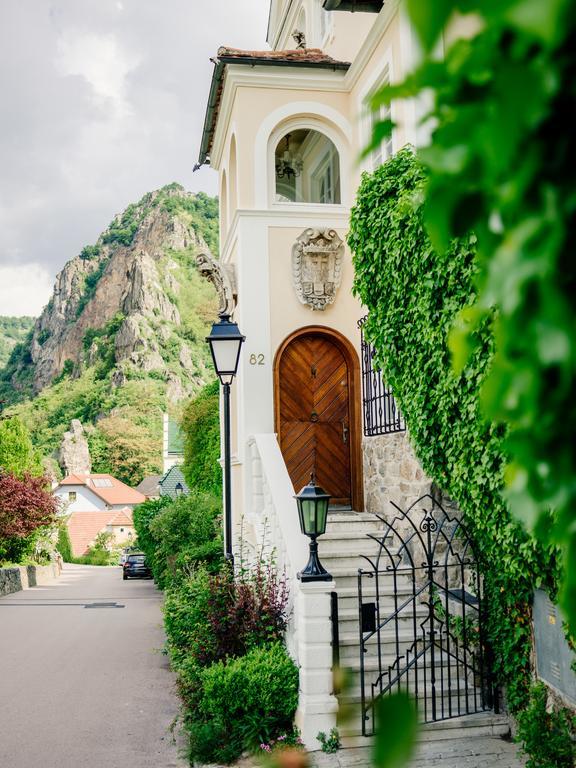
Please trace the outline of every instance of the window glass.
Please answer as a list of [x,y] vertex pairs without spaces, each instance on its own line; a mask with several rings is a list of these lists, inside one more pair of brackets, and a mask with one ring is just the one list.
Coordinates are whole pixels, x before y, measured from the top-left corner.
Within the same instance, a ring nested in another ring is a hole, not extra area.
[[339,155],[332,141],[318,131],[307,129],[297,129],[284,135],[277,145],[275,152],[275,198],[277,202],[294,202],[336,204],[341,203],[340,184],[340,172]]
[[69,499],[69,501],[73,502],[76,501],[77,496],[77,492],[70,491],[68,495]]

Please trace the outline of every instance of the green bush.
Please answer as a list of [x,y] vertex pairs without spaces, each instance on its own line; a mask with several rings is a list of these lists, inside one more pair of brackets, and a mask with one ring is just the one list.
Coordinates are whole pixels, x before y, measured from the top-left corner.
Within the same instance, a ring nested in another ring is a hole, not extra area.
[[158,583],[162,587],[199,562],[203,562],[209,570],[216,571],[222,560],[223,549],[220,518],[221,508],[220,499],[209,494],[192,492],[175,499],[158,513],[150,523],[149,528],[150,534],[155,543],[154,556],[155,577]]
[[189,487],[194,488],[218,495],[222,495],[222,471],[219,463],[220,451],[219,392],[219,382],[212,382],[203,388],[196,398],[187,405],[182,418],[182,429],[185,436],[184,453],[185,459],[183,470]]
[[170,497],[164,496],[157,499],[150,499],[136,507],[133,512],[133,521],[137,536],[139,546],[146,556],[146,559],[156,579],[158,566],[156,560],[156,547],[157,543],[150,530],[150,525],[155,518],[171,501]]
[[69,563],[73,562],[72,548],[69,534],[67,526],[65,522],[62,522],[59,527],[58,531],[57,550],[60,554],[64,562]]
[[188,667],[199,666],[206,658],[210,663],[216,656],[216,640],[209,621],[210,612],[221,607],[211,600],[210,576],[205,568],[198,567],[192,575],[167,591],[164,606],[164,623],[167,636],[167,647],[176,669],[189,657]]
[[[204,746],[202,757],[217,761],[230,761],[241,754],[244,749],[255,749],[259,744],[270,741],[279,735],[291,731],[298,698],[298,670],[281,643],[276,643],[268,647],[255,649],[240,658],[218,662],[203,671],[201,676],[202,694],[198,712],[200,716],[196,722],[209,723],[209,732],[204,731],[214,749],[212,756],[207,754]],[[197,743],[199,726],[192,725],[191,732],[195,737],[192,741],[192,750]],[[226,733],[224,741],[215,738],[220,733]],[[225,730],[221,730],[222,723],[226,725]],[[197,760],[200,755],[192,754]],[[220,748],[225,747],[225,755]]]
[[518,726],[517,739],[523,742],[522,749],[529,757],[525,768],[573,768],[576,754],[573,738],[576,733],[576,717],[567,709],[547,711],[547,689],[543,683],[538,683],[532,687],[529,706],[517,716]]

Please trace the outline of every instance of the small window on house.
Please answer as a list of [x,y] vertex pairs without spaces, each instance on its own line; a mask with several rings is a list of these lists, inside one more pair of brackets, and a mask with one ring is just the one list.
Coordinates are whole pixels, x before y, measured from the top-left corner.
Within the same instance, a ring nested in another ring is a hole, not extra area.
[[385,383],[380,372],[374,364],[375,349],[365,338],[363,328],[368,316],[364,316],[358,323],[361,333],[362,386],[363,396],[363,428],[365,436],[374,436],[405,431],[406,427],[404,419],[396,404],[392,391]]
[[[391,135],[377,146],[373,151],[371,157],[372,169],[375,170],[393,155],[393,148],[392,137]],[[378,109],[373,111],[368,106],[369,112],[368,116],[369,130],[369,139],[371,139],[374,128],[377,123],[392,119],[391,105],[385,104]],[[377,86],[372,92],[368,98],[367,102],[369,106],[372,97],[382,86],[390,84],[389,68],[386,67]]]
[[122,526],[120,529],[120,532],[124,532],[124,528]]
[[74,492],[72,491],[68,493],[68,498],[70,502],[72,502],[76,501],[77,497],[77,492]]
[[320,132],[308,129],[298,129],[284,135],[277,145],[275,152],[275,162],[276,202],[287,202],[337,204],[341,203],[340,184],[340,170],[339,155],[332,141]]

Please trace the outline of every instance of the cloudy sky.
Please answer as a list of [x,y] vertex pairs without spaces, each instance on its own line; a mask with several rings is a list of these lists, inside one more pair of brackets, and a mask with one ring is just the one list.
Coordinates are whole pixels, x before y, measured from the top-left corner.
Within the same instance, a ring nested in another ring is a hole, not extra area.
[[264,49],[269,0],[0,0],[0,315],[38,314],[48,299],[55,276],[67,260],[94,241],[116,213],[148,191],[177,180],[192,191],[216,192],[216,174],[208,168],[191,173],[197,157],[212,69],[209,59],[221,44]]

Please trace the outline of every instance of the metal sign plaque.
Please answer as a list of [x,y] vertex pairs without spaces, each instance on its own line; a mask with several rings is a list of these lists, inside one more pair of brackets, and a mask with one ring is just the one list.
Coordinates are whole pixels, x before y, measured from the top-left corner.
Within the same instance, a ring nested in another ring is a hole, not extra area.
[[536,590],[534,594],[533,615],[537,673],[542,680],[555,688],[574,704],[576,704],[576,675],[571,667],[575,660],[576,656],[569,646],[564,633],[562,617],[558,609],[551,601],[544,590]]

